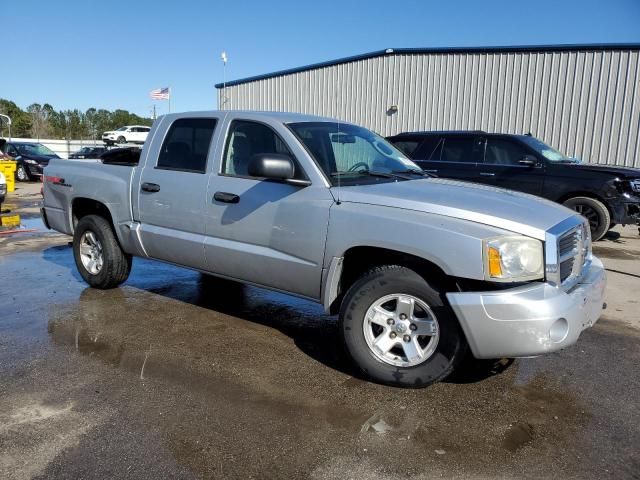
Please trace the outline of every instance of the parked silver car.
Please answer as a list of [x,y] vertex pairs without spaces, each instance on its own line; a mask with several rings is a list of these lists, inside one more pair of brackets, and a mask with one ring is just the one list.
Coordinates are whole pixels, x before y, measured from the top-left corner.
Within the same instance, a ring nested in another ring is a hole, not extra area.
[[73,250],[78,271],[92,287],[113,288],[128,279],[132,256],[147,257],[312,299],[339,316],[341,334],[347,352],[364,373],[378,382],[409,387],[423,387],[450,375],[469,348],[476,358],[531,356],[551,352],[573,344],[583,330],[596,322],[602,312],[605,272],[602,263],[592,255],[589,229],[585,219],[563,206],[525,194],[490,187],[427,177],[416,165],[378,135],[360,127],[330,119],[284,113],[215,111],[164,115],[156,121],[141,154],[121,150],[94,161],[53,160],[45,170],[43,219],[51,228],[73,236]]

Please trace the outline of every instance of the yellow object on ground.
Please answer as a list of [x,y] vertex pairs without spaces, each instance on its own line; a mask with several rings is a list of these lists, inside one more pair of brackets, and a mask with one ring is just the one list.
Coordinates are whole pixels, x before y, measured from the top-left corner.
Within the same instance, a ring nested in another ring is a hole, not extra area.
[[20,215],[0,215],[0,226],[5,227],[16,227],[20,225]]
[[0,160],[0,170],[4,175],[6,179],[7,185],[7,192],[13,192],[15,189],[15,174],[17,166],[17,162],[13,160]]

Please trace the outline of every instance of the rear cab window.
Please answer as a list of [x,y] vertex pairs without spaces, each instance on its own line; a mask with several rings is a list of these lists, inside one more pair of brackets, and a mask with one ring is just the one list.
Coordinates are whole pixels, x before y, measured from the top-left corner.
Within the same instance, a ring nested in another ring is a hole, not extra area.
[[157,169],[173,170],[205,174],[209,150],[217,120],[212,118],[183,118],[175,120],[169,129],[163,142],[156,166]]

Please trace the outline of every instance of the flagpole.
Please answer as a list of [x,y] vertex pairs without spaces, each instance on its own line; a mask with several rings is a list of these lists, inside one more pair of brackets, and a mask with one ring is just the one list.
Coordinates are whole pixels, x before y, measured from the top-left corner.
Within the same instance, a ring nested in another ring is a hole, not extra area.
[[221,59],[223,62],[223,83],[222,96],[221,94],[222,100],[222,105],[218,105],[218,109],[221,110],[227,109],[226,102],[227,104],[226,87],[226,73],[227,59],[228,61],[227,55],[225,50],[221,54]]

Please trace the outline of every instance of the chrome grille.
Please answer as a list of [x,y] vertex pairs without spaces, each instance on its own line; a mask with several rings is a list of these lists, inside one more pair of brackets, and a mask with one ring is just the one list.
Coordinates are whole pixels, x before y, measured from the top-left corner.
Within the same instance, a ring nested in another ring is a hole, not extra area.
[[585,262],[585,248],[587,240],[585,236],[585,225],[579,225],[560,236],[558,240],[558,254],[560,275],[560,279],[563,286],[568,286],[576,281],[580,278]]
[[575,264],[574,258],[571,258],[566,260],[560,264],[560,269],[561,281],[563,282],[570,277],[573,272],[574,262]]

